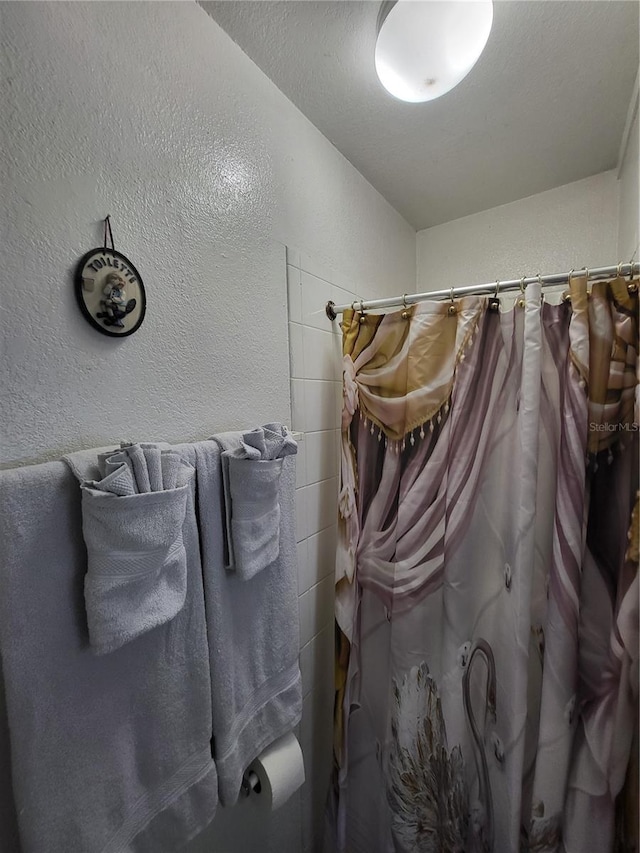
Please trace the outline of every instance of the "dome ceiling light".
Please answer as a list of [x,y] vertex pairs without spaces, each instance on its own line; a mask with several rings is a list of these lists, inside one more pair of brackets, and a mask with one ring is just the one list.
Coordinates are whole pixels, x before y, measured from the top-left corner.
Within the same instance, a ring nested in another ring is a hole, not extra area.
[[493,20],[493,0],[391,0],[382,4],[378,19],[378,32],[375,50],[375,68],[381,83],[388,92],[400,100],[416,103],[429,101],[444,95],[462,81],[476,63],[487,43]]

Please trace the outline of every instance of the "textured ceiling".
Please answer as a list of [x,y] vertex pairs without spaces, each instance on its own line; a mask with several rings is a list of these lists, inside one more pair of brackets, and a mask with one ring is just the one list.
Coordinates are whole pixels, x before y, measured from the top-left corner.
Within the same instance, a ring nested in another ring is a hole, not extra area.
[[200,4],[307,117],[416,229],[421,229],[565,184],[614,167],[638,67],[638,3],[626,0],[496,1],[493,27],[486,50],[468,77],[445,97],[423,104],[405,104],[389,96],[377,81],[373,58],[379,2],[292,0],[227,0]]

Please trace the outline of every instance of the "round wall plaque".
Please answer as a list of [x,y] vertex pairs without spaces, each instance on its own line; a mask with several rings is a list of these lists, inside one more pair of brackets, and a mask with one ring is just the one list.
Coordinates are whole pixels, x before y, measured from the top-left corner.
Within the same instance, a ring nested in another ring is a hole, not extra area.
[[81,258],[77,267],[75,277],[75,292],[81,311],[91,325],[105,335],[116,337],[124,337],[137,331],[144,319],[146,307],[146,298],[144,286],[140,275],[133,264],[120,252],[105,247],[92,249]]

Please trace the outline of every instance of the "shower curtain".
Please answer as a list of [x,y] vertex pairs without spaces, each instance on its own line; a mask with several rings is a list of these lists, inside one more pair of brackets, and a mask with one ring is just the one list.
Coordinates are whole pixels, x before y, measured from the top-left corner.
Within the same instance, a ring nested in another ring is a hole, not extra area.
[[545,304],[535,284],[511,311],[492,312],[485,297],[426,303],[383,316],[346,311],[343,318],[343,402],[336,597],[335,777],[330,811],[340,853],[509,853],[515,851],[620,852],[638,819],[624,803],[625,789],[633,803],[637,767],[627,770],[637,749],[638,645],[638,298],[622,279],[594,284],[588,295],[586,277],[570,280],[571,303]]

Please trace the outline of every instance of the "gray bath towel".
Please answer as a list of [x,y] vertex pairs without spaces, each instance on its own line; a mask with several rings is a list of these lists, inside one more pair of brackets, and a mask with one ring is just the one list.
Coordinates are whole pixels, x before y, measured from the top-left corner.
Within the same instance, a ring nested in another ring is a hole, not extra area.
[[183,536],[187,557],[187,588],[184,606],[174,618],[109,655],[96,656],[89,645],[82,589],[86,566],[86,551],[82,536],[81,493],[76,479],[65,464],[58,462],[0,472],[0,531],[4,548],[0,560],[0,646],[10,735],[13,791],[23,853],[174,853],[213,819],[217,801],[217,778],[211,755],[211,692],[198,535],[194,509],[193,481],[189,486]]
[[[118,451],[99,453],[98,458],[99,479],[90,479],[95,472],[92,459],[87,461],[85,452],[64,457],[81,483],[84,540],[87,548],[87,572],[84,585],[87,620],[91,645],[98,654],[111,652],[174,617],[183,606],[186,593],[186,556],[182,536],[190,481],[195,472],[175,451],[151,444],[129,445]],[[163,481],[163,458],[167,483]]]
[[222,451],[222,466],[225,524],[225,566],[247,580],[273,562],[279,554],[280,508],[280,479],[284,457],[297,453],[297,445],[291,434],[278,424],[269,424],[242,434],[228,433],[214,437]]
[[301,718],[302,702],[300,673],[298,664],[299,636],[294,504],[295,490],[295,457],[289,456],[283,460],[280,488],[281,521],[278,558],[248,582],[225,569],[223,534],[221,451],[216,441],[196,443],[198,500],[212,685],[214,755],[218,771],[220,800],[225,805],[233,805],[238,797],[244,771],[265,747],[295,727]]
[[281,513],[279,500],[280,494],[280,482],[283,460],[252,460],[230,456],[227,461],[228,485],[224,493],[225,513],[229,518],[230,525],[227,529],[230,564],[227,568],[236,571],[241,578],[249,580],[275,560],[279,553],[279,538]]

